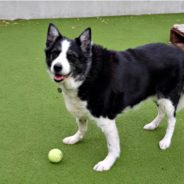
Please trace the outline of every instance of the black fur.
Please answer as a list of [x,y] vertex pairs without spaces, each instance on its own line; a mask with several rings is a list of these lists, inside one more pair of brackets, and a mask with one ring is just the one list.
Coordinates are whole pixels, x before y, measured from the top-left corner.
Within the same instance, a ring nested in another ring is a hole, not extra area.
[[70,63],[70,65],[72,69],[72,76],[77,80],[83,80],[87,74],[89,70],[89,66],[91,62],[91,29],[87,28],[81,35],[73,40],[67,38],[61,35],[59,31],[53,24],[49,24],[47,35],[46,46],[45,52],[46,58],[46,62],[49,70],[54,59],[56,59],[62,51],[62,48],[61,43],[63,40],[67,40],[71,42],[71,46],[67,52],[67,58]]
[[144,126],[144,129],[151,130],[156,129],[166,113],[168,120],[168,125],[166,133],[163,139],[159,142],[160,148],[164,150],[170,147],[176,121],[175,114],[177,107],[183,108],[184,88],[184,52],[173,46],[159,43],[149,44],[132,49],[120,52],[116,51],[108,50],[100,46],[91,44],[91,29],[87,28],[80,36],[72,40],[62,36],[56,27],[51,23],[48,30],[46,46],[46,62],[52,79],[56,81],[62,89],[67,109],[76,117],[78,126],[78,132],[72,136],[68,137],[62,141],[66,144],[74,144],[80,141],[85,134],[87,129],[86,122],[87,118],[93,118],[104,133],[108,144],[108,154],[103,161],[98,162],[93,169],[99,171],[109,170],[119,156],[120,152],[119,138],[115,123],[116,116],[122,112],[127,107],[132,107],[142,101],[151,96],[156,96],[156,103],[158,107],[158,115],[152,122]]
[[78,90],[78,97],[82,100],[87,101],[87,107],[93,116],[98,117],[102,116],[111,119],[113,119],[127,107],[131,107],[137,104],[143,100],[151,96],[155,96],[158,98],[169,98],[176,108],[181,95],[184,91],[184,53],[176,47],[160,43],[150,44],[120,52],[108,50],[96,45],[91,45],[91,29],[87,28],[80,36],[73,40],[63,37],[55,26],[50,23],[47,38],[46,47],[46,61],[49,69],[50,68],[52,61],[62,52],[61,43],[66,38],[70,43],[70,47],[67,52],[67,58],[72,69],[71,76],[77,81],[84,81]]
[[81,99],[88,102],[88,108],[93,115],[97,117],[104,116],[113,119],[128,106],[132,107],[140,102],[150,96],[156,96],[159,98],[169,98],[176,107],[178,103],[181,93],[184,92],[184,53],[173,46],[169,46],[165,44],[155,43],[157,44],[150,44],[121,52],[109,51],[99,46],[93,45],[92,50],[92,63],[91,68],[84,83],[80,86],[78,94]]

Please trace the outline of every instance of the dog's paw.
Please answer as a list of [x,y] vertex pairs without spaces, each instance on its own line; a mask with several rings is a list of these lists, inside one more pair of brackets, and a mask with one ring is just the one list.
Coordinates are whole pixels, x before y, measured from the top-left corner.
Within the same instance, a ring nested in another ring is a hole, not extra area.
[[150,124],[146,124],[144,127],[145,130],[153,130],[157,128],[157,126],[153,123],[148,123]]
[[95,171],[102,171],[100,172],[105,171],[106,171],[110,169],[112,167],[116,160],[119,156],[120,155],[112,155],[111,154],[107,155],[107,156],[104,160],[97,163],[93,168]]
[[160,149],[165,150],[170,147],[171,141],[167,139],[162,139],[159,143]]
[[75,135],[68,137],[64,138],[63,141],[64,144],[75,144],[81,140],[79,136],[75,134]]
[[96,164],[93,169],[96,171],[100,171],[100,172],[109,170],[111,168],[112,164],[107,162],[106,160],[102,161],[101,161]]

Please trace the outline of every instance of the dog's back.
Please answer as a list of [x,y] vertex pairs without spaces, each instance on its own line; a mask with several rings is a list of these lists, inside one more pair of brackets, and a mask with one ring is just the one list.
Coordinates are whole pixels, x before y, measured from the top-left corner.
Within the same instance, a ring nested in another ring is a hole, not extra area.
[[[92,112],[97,116],[103,115],[108,117],[113,118],[125,108],[128,106],[133,106],[150,96],[155,96],[159,99],[164,97],[172,100],[174,105],[177,106],[179,95],[177,94],[181,94],[184,87],[184,53],[175,47],[157,43],[159,44],[150,44],[121,52],[109,51],[102,49],[104,48],[94,46],[93,51],[93,62],[92,67],[87,79],[79,89],[79,95],[83,100],[87,100]],[[101,52],[104,54],[99,54]]]

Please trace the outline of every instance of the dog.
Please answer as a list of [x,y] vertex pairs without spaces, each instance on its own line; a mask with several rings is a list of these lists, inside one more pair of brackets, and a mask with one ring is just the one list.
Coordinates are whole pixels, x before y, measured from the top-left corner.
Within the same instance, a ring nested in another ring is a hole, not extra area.
[[85,29],[79,36],[74,39],[70,39],[62,35],[55,25],[49,24],[48,28],[45,53],[46,57],[46,64],[51,77],[59,86],[62,90],[66,107],[69,112],[75,117],[78,126],[78,130],[74,135],[64,138],[63,141],[66,144],[74,144],[82,140],[87,130],[87,120],[91,119],[95,121],[98,127],[100,127],[106,138],[108,150],[108,153],[104,160],[97,163],[93,169],[97,171],[105,171],[110,169],[120,155],[120,144],[118,132],[115,122],[115,118],[128,107],[130,108],[148,98],[155,96],[158,113],[154,120],[144,126],[144,130],[153,130],[157,128],[165,115],[168,117],[168,123],[166,133],[162,140],[159,143],[160,148],[164,150],[170,147],[176,121],[176,111],[184,107],[184,53],[174,46],[160,43],[147,44],[133,49],[128,49],[125,51],[117,51],[109,50],[101,46],[92,43],[91,36],[91,28]]

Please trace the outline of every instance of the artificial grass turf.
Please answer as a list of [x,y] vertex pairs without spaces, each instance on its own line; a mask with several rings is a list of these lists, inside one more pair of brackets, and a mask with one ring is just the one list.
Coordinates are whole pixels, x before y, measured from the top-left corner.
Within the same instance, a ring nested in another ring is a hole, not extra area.
[[[180,184],[184,183],[184,150],[183,146],[184,142],[184,111],[179,112],[177,116],[177,124],[171,148],[165,151],[161,151],[158,146],[158,142],[165,135],[166,121],[164,121],[156,131],[148,132],[143,130],[143,126],[154,118],[156,111],[155,105],[149,100],[139,106],[139,108],[125,113],[121,116],[117,118],[117,124],[119,131],[121,142],[122,153],[120,158],[109,172],[100,173],[94,172],[91,167],[106,156],[107,150],[104,137],[100,130],[91,121],[89,124],[89,131],[84,140],[80,144],[69,146],[61,143],[62,138],[72,134],[76,128],[73,117],[65,110],[63,99],[57,92],[55,84],[51,82],[47,73],[44,61],[44,54],[45,40],[48,23],[53,22],[61,29],[63,34],[69,37],[74,37],[79,35],[85,28],[91,26],[93,33],[93,41],[111,49],[121,50],[143,44],[153,42],[163,42],[167,43],[169,39],[169,30],[174,23],[184,23],[184,14],[176,14],[174,15],[156,15],[113,17],[78,19],[60,19],[34,20],[0,21],[0,87],[1,85],[0,99],[0,184],[45,184],[100,183],[110,183],[117,184],[121,183],[130,184],[172,184],[170,183]],[[63,161],[59,164],[51,164],[47,158],[48,151],[55,147],[60,148],[64,154]]]

